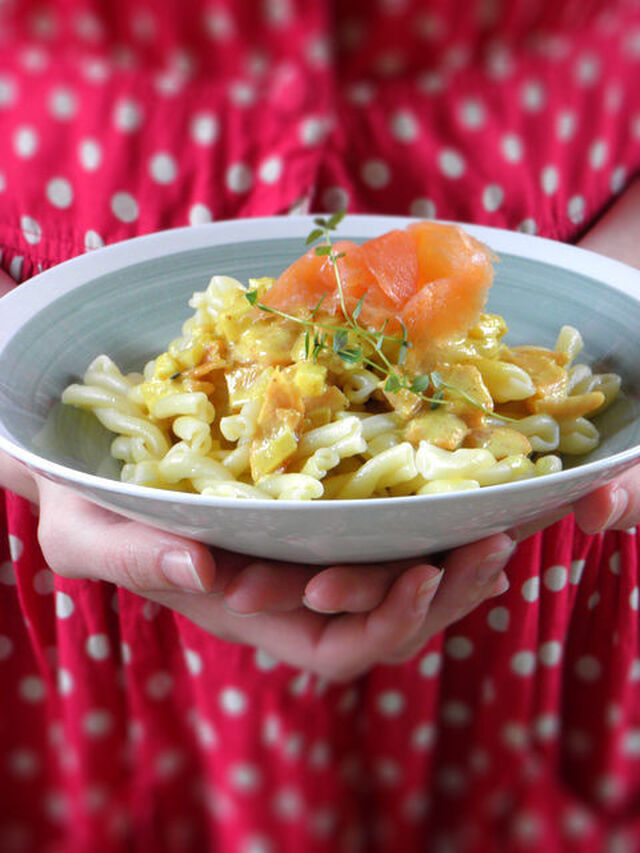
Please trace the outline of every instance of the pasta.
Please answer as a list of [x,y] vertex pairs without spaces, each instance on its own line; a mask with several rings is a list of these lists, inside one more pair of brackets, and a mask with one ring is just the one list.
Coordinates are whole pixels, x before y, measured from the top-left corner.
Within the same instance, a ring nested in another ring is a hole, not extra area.
[[473,326],[443,340],[411,350],[405,336],[379,333],[357,340],[358,323],[342,325],[333,317],[320,319],[313,312],[291,317],[247,298],[249,292],[260,298],[275,284],[273,279],[250,280],[249,290],[229,276],[214,276],[205,291],[193,294],[189,304],[195,310],[176,339],[138,374],[123,375],[108,355],[100,355],[89,365],[81,382],[70,385],[63,393],[62,402],[91,411],[115,435],[110,452],[122,463],[123,482],[200,493],[206,496],[270,500],[355,499],[437,494],[480,488],[554,473],[562,469],[561,454],[586,454],[598,446],[599,434],[592,418],[613,402],[621,387],[617,374],[595,374],[590,366],[576,361],[584,345],[579,331],[564,325],[553,349],[505,344],[506,322],[495,314],[480,313]]

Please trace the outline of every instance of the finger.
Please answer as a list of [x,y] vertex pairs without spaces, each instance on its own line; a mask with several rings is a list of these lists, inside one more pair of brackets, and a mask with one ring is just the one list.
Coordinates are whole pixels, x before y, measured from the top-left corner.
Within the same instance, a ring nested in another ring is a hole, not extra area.
[[576,502],[575,507],[576,522],[584,532],[591,534],[607,529],[628,529],[640,524],[640,465],[636,465],[618,477],[613,482],[603,486]]
[[415,564],[416,560],[410,560],[371,565],[333,566],[316,573],[310,579],[304,590],[304,605],[319,613],[358,612],[368,612],[380,605],[398,575]]
[[401,662],[411,658],[434,636],[458,621],[488,599],[505,592],[510,587],[504,570],[515,548],[515,542],[505,534],[499,534],[452,551],[444,561],[444,575],[437,594],[423,621],[420,631],[413,637],[411,642],[400,648],[388,662]]
[[201,544],[126,519],[86,501],[67,489],[38,476],[40,498],[39,539],[44,555],[52,569],[63,576],[105,580],[138,592],[161,589],[180,589],[193,592],[206,592],[212,589],[215,577],[215,562],[209,550]]
[[421,564],[413,566],[399,576],[380,605],[369,614],[345,614],[329,618],[312,651],[313,668],[329,679],[343,681],[351,679],[365,672],[373,665],[387,658],[411,640],[422,624],[425,614],[431,605],[443,576],[442,570],[430,565]]
[[516,542],[520,542],[532,535],[552,525],[572,512],[574,508],[570,505],[563,505],[557,509],[536,518],[531,521],[522,524],[512,528],[506,533]]
[[226,609],[238,614],[250,614],[267,610],[281,612],[297,609],[302,606],[305,587],[318,569],[289,563],[254,561],[237,573],[225,588],[223,599]]

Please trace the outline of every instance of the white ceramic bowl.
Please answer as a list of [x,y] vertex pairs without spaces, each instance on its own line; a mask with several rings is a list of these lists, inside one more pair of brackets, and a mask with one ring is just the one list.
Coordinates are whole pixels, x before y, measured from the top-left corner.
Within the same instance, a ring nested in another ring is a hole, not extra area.
[[[36,276],[0,301],[0,448],[52,479],[117,513],[212,544],[254,555],[310,563],[378,561],[416,556],[460,545],[524,522],[573,500],[616,475],[640,457],[640,273],[612,260],[549,240],[491,228],[464,226],[501,256],[487,309],[503,315],[510,328],[508,341],[552,346],[563,323],[578,326],[587,344],[582,358],[621,374],[626,394],[599,420],[604,437],[600,448],[559,474],[456,494],[367,500],[302,502],[220,499],[122,484],[108,450],[111,436],[88,414],[57,404],[63,388],[78,378],[95,355],[107,352],[124,371],[137,370],[178,334],[182,323],[192,312],[186,302],[193,291],[204,289],[212,273],[228,274],[245,281],[251,276],[275,275],[304,251],[304,240],[313,225],[309,216],[232,221],[169,231],[127,241],[85,255]],[[340,226],[340,237],[362,240],[408,224],[408,219],[377,216],[350,216]]]

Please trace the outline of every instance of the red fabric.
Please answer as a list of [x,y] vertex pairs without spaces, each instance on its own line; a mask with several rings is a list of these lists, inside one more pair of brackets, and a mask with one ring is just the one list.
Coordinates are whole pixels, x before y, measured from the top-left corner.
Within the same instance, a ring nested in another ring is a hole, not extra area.
[[[221,851],[227,853],[322,851],[632,851],[640,849],[640,649],[638,637],[638,544],[635,531],[585,537],[567,519],[521,545],[510,565],[511,589],[435,639],[408,665],[378,668],[349,686],[332,686],[244,647],[223,644],[169,611],[106,584],[54,578],[37,548],[36,519],[25,500],[5,495],[0,561],[0,851]],[[282,213],[301,207],[412,214],[486,223],[573,241],[625,186],[640,166],[640,10],[636,2],[392,0],[338,2],[197,0],[69,0],[49,3],[18,1],[0,4],[0,244],[3,266],[19,279],[90,248],[161,228],[230,217]]]

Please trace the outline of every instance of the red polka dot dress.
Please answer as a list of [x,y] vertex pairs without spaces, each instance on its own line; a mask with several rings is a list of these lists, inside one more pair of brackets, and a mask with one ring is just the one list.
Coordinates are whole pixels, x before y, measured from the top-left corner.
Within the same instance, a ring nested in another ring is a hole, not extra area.
[[[218,641],[173,612],[105,583],[62,579],[47,569],[36,540],[37,517],[27,501],[5,492],[0,522],[0,850],[66,853],[219,851],[223,853],[353,853],[357,851],[640,851],[640,673],[638,541],[635,530],[587,537],[568,518],[520,545],[508,569],[512,588],[432,640],[408,665],[379,667],[349,685],[336,685],[282,664],[259,651]],[[640,169],[640,4],[631,0],[431,0],[250,1],[178,0],[6,0],[0,3],[0,246],[3,268],[19,281],[79,253],[150,231],[235,217],[342,208],[470,221],[571,241],[579,236]]]

